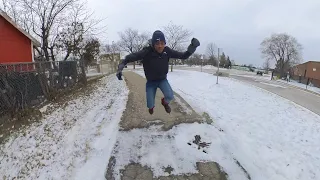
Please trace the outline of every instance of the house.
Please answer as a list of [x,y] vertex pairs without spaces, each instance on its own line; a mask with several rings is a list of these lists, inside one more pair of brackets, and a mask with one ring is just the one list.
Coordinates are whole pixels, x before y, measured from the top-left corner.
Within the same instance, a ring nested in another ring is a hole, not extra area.
[[37,40],[24,30],[19,27],[4,11],[0,10],[0,64],[26,63],[30,62],[34,62],[35,47],[40,47],[41,44]]
[[101,64],[110,62],[114,61],[112,62],[119,62],[120,60],[120,53],[110,53],[106,54],[101,54],[99,58],[100,60],[100,62]]
[[298,80],[300,80],[298,81],[305,84],[310,83],[318,87],[320,87],[320,61],[309,61],[295,66],[292,68],[293,76],[292,78]]

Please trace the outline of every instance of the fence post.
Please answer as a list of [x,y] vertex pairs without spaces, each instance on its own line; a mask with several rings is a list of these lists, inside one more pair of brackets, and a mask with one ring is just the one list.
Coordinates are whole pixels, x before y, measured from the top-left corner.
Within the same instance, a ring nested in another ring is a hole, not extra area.
[[84,59],[82,58],[81,57],[79,62],[82,73],[82,78],[81,76],[82,81],[86,87],[87,83],[87,79],[86,77],[85,66]]

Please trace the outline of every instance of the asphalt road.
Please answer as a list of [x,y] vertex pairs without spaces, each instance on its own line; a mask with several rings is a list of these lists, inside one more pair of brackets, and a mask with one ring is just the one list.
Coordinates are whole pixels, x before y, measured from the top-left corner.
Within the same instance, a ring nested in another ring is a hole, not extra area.
[[[262,78],[253,74],[250,76],[245,71],[242,77],[241,74],[237,73],[238,75],[231,74],[230,77],[253,85],[259,87],[276,94],[300,105],[319,115],[320,115],[320,95],[314,94],[295,87],[290,86],[285,83],[277,82]],[[175,68],[178,69],[185,69],[191,70],[200,71],[202,70],[199,68]],[[213,70],[207,70],[203,69],[202,71],[205,72],[209,73],[213,73]],[[222,70],[225,71],[229,71],[227,70]]]

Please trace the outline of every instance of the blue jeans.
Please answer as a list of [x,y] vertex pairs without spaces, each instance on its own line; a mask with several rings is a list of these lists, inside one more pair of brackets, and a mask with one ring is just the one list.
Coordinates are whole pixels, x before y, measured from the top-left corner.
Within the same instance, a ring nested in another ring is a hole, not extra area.
[[160,89],[164,95],[164,99],[166,103],[170,103],[170,101],[174,99],[173,91],[167,79],[163,79],[165,80],[153,81],[147,81],[146,86],[146,90],[147,106],[149,109],[154,107],[155,105],[155,97],[157,89],[157,88],[161,88]]

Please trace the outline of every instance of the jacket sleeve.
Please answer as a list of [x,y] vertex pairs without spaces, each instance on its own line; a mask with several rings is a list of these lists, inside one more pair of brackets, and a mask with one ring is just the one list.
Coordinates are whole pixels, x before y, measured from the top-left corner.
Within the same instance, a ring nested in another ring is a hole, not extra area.
[[141,50],[137,52],[133,53],[130,54],[126,56],[124,60],[118,65],[118,69],[117,71],[119,72],[123,70],[126,64],[128,64],[128,63],[140,60],[142,60],[144,57],[149,51],[148,47],[146,47]]
[[140,60],[142,60],[144,57],[148,52],[148,48],[145,48],[137,52],[132,53],[126,56],[122,63],[125,65],[128,63]]
[[188,51],[182,52],[177,51],[172,49],[168,47],[168,50],[170,58],[177,59],[188,59],[192,54],[192,53]]

